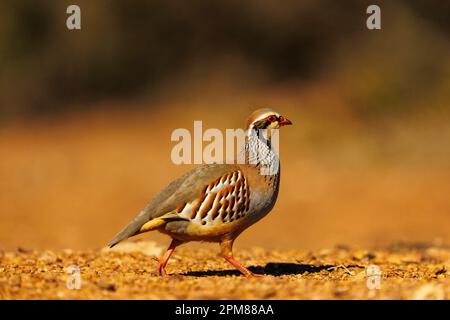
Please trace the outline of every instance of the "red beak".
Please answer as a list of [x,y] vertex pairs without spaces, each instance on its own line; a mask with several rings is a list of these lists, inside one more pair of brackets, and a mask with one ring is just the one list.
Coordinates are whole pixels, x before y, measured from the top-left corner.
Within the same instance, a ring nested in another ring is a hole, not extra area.
[[281,116],[280,115],[279,121],[279,125],[281,126],[292,125],[292,122],[288,119]]

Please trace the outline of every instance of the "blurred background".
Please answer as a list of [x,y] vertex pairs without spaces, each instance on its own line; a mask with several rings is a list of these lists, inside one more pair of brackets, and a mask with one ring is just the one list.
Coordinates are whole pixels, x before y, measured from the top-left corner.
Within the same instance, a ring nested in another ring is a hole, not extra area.
[[[192,167],[172,165],[170,133],[177,128],[193,128],[193,120],[203,120],[203,128],[242,128],[248,113],[259,107],[270,106],[293,121],[294,125],[281,131],[282,182],[279,199],[273,212],[241,236],[236,245],[275,248],[324,248],[340,244],[375,247],[400,241],[450,243],[450,2],[417,0],[375,1],[381,8],[382,30],[369,31],[366,27],[366,9],[372,2],[359,0],[247,1],[136,1],[103,0],[89,1],[3,0],[0,6],[0,249],[29,248],[96,248],[104,246],[163,186]],[[81,30],[69,31],[66,27],[66,7],[76,2],[81,8]],[[165,244],[169,240],[156,232],[143,236]]]

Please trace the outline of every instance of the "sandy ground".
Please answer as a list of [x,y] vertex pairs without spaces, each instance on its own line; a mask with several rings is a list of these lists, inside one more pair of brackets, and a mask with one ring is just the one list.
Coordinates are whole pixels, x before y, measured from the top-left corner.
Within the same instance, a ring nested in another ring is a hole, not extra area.
[[[450,298],[449,268],[450,264],[450,248],[439,246],[397,244],[383,250],[367,250],[343,247],[313,251],[286,250],[282,251],[270,251],[259,248],[238,251],[236,256],[255,272],[270,275],[263,278],[246,278],[235,271],[213,251],[206,248],[196,249],[189,245],[180,248],[174,255],[167,268],[171,276],[166,279],[155,275],[156,262],[152,257],[161,255],[163,248],[153,242],[138,241],[125,243],[112,250],[107,249],[82,251],[63,250],[59,251],[37,251],[20,248],[0,253],[0,298],[5,299],[446,299]],[[70,273],[70,266],[76,265],[80,271],[80,277]],[[76,289],[79,278],[80,289]]]
[[[312,113],[319,107],[320,98],[311,97],[306,105],[318,106],[307,110],[285,107],[279,109],[295,123],[282,132],[281,141],[282,178],[278,201],[271,213],[239,237],[239,244],[248,248],[259,246],[270,249],[285,248],[297,248],[303,250],[327,248],[340,244],[354,245],[367,248],[384,247],[393,241],[416,242],[433,242],[436,238],[450,244],[450,235],[447,227],[450,223],[450,199],[447,194],[450,187],[450,155],[448,122],[428,130],[417,130],[416,123],[388,135],[389,139],[370,134],[347,118],[336,121],[337,115],[330,117]],[[199,110],[182,109],[172,105],[155,113],[143,112],[93,112],[38,122],[29,122],[0,127],[0,250],[14,250],[19,246],[37,250],[70,248],[76,250],[102,247],[127,223],[132,219],[159,190],[194,166],[173,164],[170,159],[171,149],[175,144],[169,140],[174,128],[192,128],[193,120],[204,119],[204,128],[234,128],[242,126],[243,116],[251,111],[247,104],[240,102],[244,111],[234,109],[227,111],[231,115],[220,113],[209,114]],[[165,244],[166,239],[157,233],[150,233],[144,238]],[[170,123],[163,121],[150,124],[152,118],[171,119]],[[282,91],[266,103],[274,102],[284,96]]]
[[[369,125],[354,117],[337,94],[312,88],[297,94],[295,90],[257,91],[243,95],[226,94],[229,99],[205,96],[202,90],[201,99],[160,104],[147,109],[142,105],[127,112],[129,105],[118,102],[114,109],[108,104],[96,111],[66,115],[54,118],[12,123],[0,127],[0,296],[9,299],[70,299],[74,298],[123,299],[249,299],[253,298],[272,299],[375,299],[450,298],[447,274],[450,250],[441,244],[450,244],[450,199],[447,194],[450,187],[450,131],[446,117],[396,118],[394,123]],[[172,278],[162,279],[154,275],[156,263],[152,256],[160,256],[168,241],[167,237],[155,232],[136,237],[150,242],[128,242],[117,251],[86,248],[102,248],[125,224],[129,222],[162,187],[193,166],[177,166],[169,159],[174,143],[169,140],[175,128],[192,128],[193,120],[204,120],[204,128],[238,128],[255,105],[273,105],[295,123],[281,133],[280,152],[282,164],[281,188],[277,203],[271,213],[240,236],[237,242],[236,257],[256,271],[273,276],[262,279],[248,279],[241,276],[219,257],[217,246],[190,244],[177,250],[167,269]],[[368,289],[366,268],[375,264],[381,271],[380,289]],[[81,289],[73,290],[66,288],[71,264],[80,267]],[[406,243],[434,243],[427,246],[388,246],[395,241]],[[218,112],[209,112],[213,105]]]

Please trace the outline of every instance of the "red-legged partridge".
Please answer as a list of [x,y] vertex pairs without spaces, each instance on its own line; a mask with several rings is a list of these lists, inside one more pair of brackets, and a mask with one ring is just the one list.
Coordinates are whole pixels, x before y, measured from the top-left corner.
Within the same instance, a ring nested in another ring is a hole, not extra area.
[[247,122],[247,131],[245,146],[245,164],[222,164],[204,165],[193,169],[171,183],[155,196],[140,213],[121,231],[110,242],[108,246],[112,247],[121,241],[135,235],[152,230],[157,230],[170,236],[172,241],[168,249],[157,265],[157,274],[166,276],[165,267],[175,248],[180,244],[191,241],[204,241],[220,243],[222,256],[230,263],[245,275],[255,275],[234,258],[232,252],[232,245],[237,236],[247,228],[265,216],[273,207],[276,201],[279,189],[280,177],[280,168],[278,155],[273,149],[271,144],[272,132],[282,126],[292,124],[289,120],[269,109],[259,109],[251,114]]

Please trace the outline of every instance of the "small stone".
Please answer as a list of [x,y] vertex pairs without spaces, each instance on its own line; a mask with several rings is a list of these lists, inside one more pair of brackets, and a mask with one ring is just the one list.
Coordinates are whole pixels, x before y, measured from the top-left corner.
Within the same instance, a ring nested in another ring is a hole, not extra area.
[[114,291],[116,290],[116,286],[113,283],[102,280],[101,279],[98,283],[97,281],[97,285],[100,289],[110,291]]

